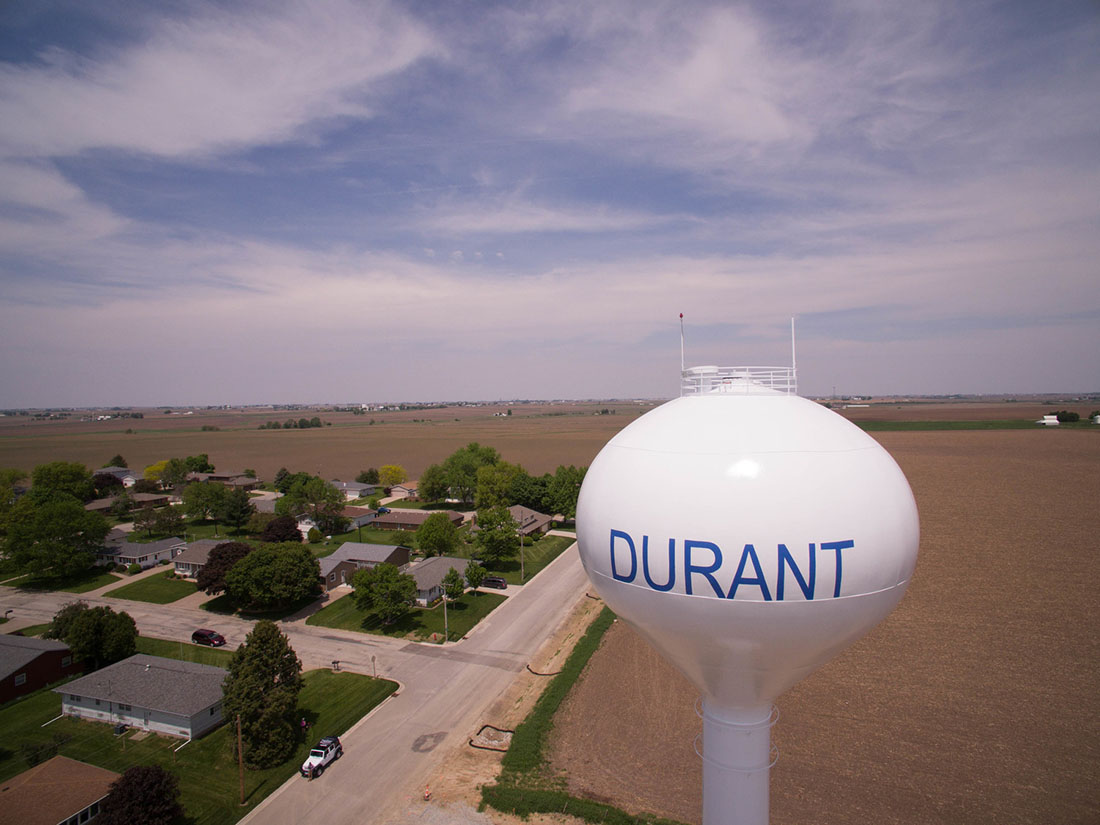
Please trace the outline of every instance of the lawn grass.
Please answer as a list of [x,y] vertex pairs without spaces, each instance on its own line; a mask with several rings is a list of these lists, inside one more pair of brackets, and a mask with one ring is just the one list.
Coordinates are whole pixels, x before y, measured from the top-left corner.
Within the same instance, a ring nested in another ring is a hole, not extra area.
[[231,750],[232,725],[226,725],[176,751],[183,740],[154,735],[135,741],[133,731],[117,738],[108,724],[64,718],[42,727],[60,714],[60,696],[48,689],[0,708],[0,780],[6,780],[30,767],[23,751],[39,748],[47,758],[53,751],[121,773],[132,765],[160,764],[180,778],[181,798],[190,825],[228,825],[238,820],[295,773],[316,738],[328,734],[342,735],[359,719],[399,687],[393,682],[350,673],[315,670],[304,674],[304,686],[299,698],[300,713],[313,724],[313,735],[300,742],[292,758],[276,768],[245,772],[246,807],[239,807],[238,770]]
[[81,573],[70,576],[40,579],[36,579],[29,576],[24,577],[6,584],[22,589],[44,591],[59,591],[77,593],[85,593],[107,585],[113,582],[121,580],[120,576],[108,572],[101,567],[93,567]]
[[108,591],[103,595],[119,598],[159,604],[167,604],[183,598],[196,592],[196,584],[192,582],[175,578],[174,573],[168,572],[164,574],[148,576],[118,588]]
[[320,594],[306,597],[286,607],[267,611],[251,611],[239,609],[227,593],[200,604],[200,609],[221,615],[238,615],[241,619],[251,620],[268,619],[272,621],[279,621],[301,610],[320,598]]
[[49,627],[51,623],[43,623],[41,624],[31,625],[11,631],[13,634],[17,633],[23,636],[30,637],[34,637],[38,636],[42,633]]
[[523,564],[524,582],[520,581],[521,564],[518,554],[514,559],[504,560],[493,565],[485,565],[491,574],[503,576],[508,583],[517,585],[527,582],[555,559],[575,542],[575,538],[560,536],[544,536],[532,545],[523,548]]
[[309,545],[315,556],[319,558],[329,555],[346,542],[353,541],[364,543],[386,545],[401,545],[414,550],[418,549],[415,531],[383,530],[367,527],[335,535],[326,541]]
[[136,640],[137,652],[141,653],[226,668],[233,654],[230,650],[149,637],[138,636]]
[[[308,618],[306,624],[402,638],[412,635],[418,638],[429,638],[434,632],[442,638],[444,631],[444,616],[441,604],[433,608],[412,608],[400,619],[387,626],[383,624],[375,612],[361,610],[356,607],[353,593],[337,600]],[[448,602],[447,611],[448,638],[453,641],[460,639],[503,601],[506,597],[491,593],[468,593],[460,599]]]

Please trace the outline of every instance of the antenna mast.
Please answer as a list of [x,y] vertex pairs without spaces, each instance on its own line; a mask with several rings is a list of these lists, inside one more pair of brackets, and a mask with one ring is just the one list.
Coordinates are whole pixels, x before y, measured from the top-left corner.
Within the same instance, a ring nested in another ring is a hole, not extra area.
[[796,357],[795,334],[795,316],[791,316],[791,336],[792,358],[792,376],[793,390],[797,395],[797,372]]

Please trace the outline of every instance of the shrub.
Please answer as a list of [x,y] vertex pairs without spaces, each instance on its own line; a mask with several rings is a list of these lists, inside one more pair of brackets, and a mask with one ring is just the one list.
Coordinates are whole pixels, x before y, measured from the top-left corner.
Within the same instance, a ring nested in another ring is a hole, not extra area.
[[142,568],[140,564],[135,562],[131,564],[126,568],[126,572],[132,575],[141,572]]
[[1078,413],[1066,410],[1060,410],[1056,412],[1057,420],[1061,423],[1071,423],[1079,421],[1080,417]]
[[318,543],[322,541],[324,537],[322,533],[316,527],[309,529],[308,536],[308,541],[311,543]]

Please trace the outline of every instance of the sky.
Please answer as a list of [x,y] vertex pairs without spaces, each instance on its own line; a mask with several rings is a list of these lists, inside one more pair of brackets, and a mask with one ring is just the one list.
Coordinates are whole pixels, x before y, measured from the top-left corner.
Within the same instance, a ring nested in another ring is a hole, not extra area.
[[54,2],[0,5],[0,408],[583,398],[668,398],[677,394],[683,312],[686,365],[783,365],[791,363],[790,318],[795,317],[801,394],[1089,393],[1100,389],[1100,7],[1094,2],[831,2],[485,2]]

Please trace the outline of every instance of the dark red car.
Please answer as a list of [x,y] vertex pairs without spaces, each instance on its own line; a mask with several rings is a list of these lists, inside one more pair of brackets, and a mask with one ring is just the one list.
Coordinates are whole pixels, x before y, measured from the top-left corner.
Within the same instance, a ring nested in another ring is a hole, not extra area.
[[216,647],[226,645],[226,640],[222,635],[210,629],[198,629],[192,633],[192,642],[196,644],[206,645]]

